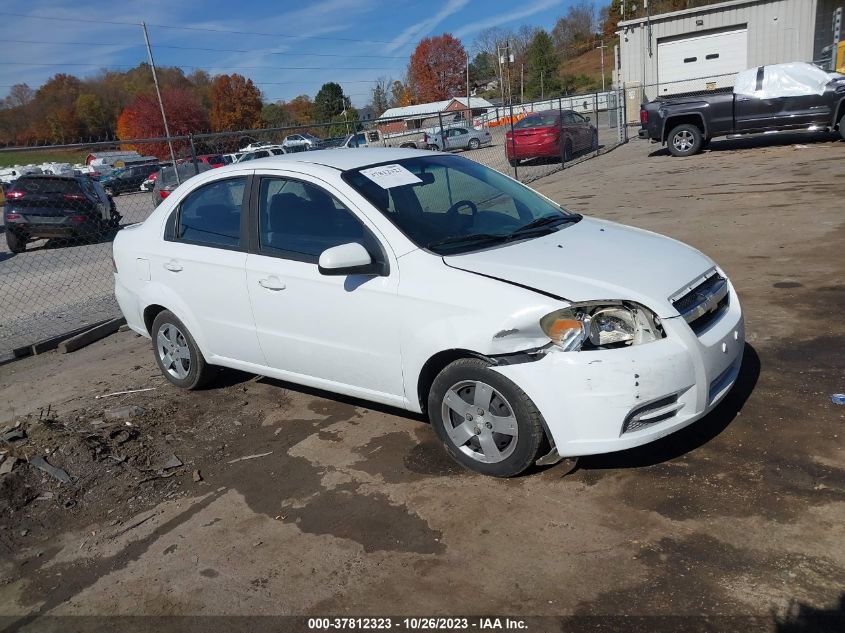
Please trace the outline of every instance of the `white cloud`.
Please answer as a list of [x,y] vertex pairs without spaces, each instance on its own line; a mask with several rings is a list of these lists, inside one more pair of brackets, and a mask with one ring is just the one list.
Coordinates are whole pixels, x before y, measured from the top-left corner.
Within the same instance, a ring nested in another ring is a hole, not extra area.
[[490,27],[499,26],[534,15],[560,4],[562,0],[541,0],[534,4],[526,6],[520,9],[486,18],[472,23],[467,24],[454,31],[455,36],[461,38]]
[[389,52],[394,52],[401,48],[409,42],[413,40],[419,39],[429,34],[437,25],[450,16],[464,8],[469,2],[469,0],[448,0],[442,9],[434,15],[426,19],[412,25],[403,30],[385,49]]

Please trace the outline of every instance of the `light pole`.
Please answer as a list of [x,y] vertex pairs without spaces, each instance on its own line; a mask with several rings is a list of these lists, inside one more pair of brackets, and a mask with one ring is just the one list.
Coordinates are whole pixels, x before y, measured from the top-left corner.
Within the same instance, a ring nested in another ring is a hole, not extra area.
[[602,86],[602,91],[605,92],[605,75],[604,54],[604,50],[607,46],[603,44],[603,38],[601,41],[601,45],[595,48],[600,49],[601,53],[601,64]]

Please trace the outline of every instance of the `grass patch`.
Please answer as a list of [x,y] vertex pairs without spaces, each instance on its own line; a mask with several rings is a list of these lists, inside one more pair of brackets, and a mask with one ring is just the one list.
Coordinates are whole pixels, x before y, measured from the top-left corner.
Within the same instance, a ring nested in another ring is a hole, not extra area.
[[84,162],[89,152],[78,150],[40,150],[34,149],[25,151],[0,152],[0,167],[10,167],[16,165],[39,164],[46,162],[57,162],[75,164]]

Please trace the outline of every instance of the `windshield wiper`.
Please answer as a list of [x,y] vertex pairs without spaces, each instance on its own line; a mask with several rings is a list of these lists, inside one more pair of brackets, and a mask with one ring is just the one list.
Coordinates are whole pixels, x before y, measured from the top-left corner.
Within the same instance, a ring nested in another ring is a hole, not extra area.
[[440,246],[463,243],[471,243],[503,241],[506,240],[511,236],[508,234],[474,233],[476,234],[459,235],[455,235],[433,241],[424,246],[429,249]]
[[515,230],[509,235],[512,237],[521,235],[525,233],[529,233],[541,228],[549,228],[553,225],[564,223],[574,223],[580,221],[583,217],[577,214],[567,216],[557,215],[550,215],[542,216]]

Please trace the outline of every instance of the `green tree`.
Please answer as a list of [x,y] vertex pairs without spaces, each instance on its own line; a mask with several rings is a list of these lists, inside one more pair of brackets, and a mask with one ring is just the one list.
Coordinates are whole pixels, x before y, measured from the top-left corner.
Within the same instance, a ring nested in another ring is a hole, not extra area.
[[375,117],[381,116],[389,107],[389,99],[387,91],[387,86],[390,82],[383,78],[379,78],[372,90],[372,96],[371,105]]
[[469,71],[470,71],[470,81],[488,81],[496,77],[498,73],[495,64],[495,60],[487,52],[478,52],[470,63]]
[[78,96],[75,103],[75,107],[76,117],[83,128],[83,132],[91,136],[96,136],[107,134],[110,128],[110,122],[100,99],[97,95],[89,93],[83,93]]
[[262,125],[268,127],[283,127],[293,123],[293,118],[288,108],[286,108],[284,102],[273,103],[265,104],[262,109],[261,116]]
[[331,121],[345,109],[351,106],[350,98],[345,95],[341,86],[334,82],[329,82],[322,85],[314,100],[314,115],[317,122],[322,122]]
[[551,38],[547,32],[541,29],[537,31],[528,49],[528,63],[529,69],[526,95],[532,98],[538,97],[542,98],[560,90],[560,81],[558,75],[559,60]]

